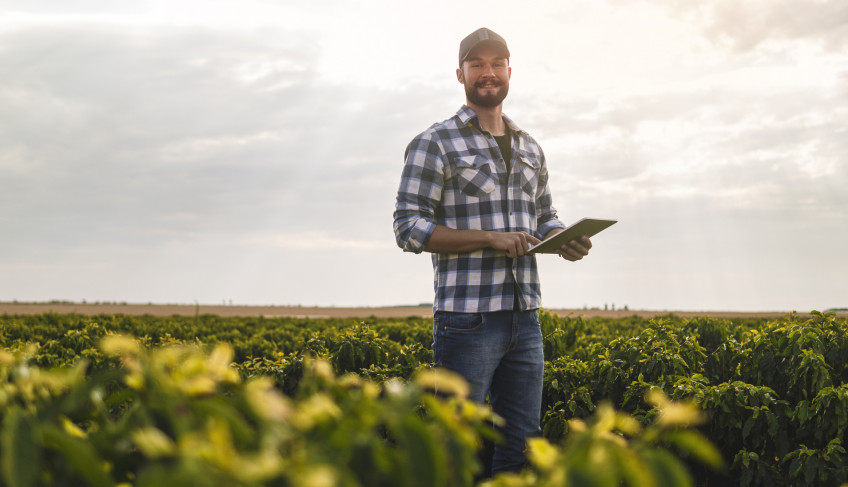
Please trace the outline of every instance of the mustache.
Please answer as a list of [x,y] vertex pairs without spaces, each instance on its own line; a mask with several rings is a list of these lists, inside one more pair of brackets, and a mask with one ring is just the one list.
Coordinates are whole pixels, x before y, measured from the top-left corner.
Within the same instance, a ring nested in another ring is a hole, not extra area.
[[488,80],[483,80],[476,82],[474,86],[479,88],[480,87],[484,86],[486,84],[491,84],[495,86],[502,86],[504,83],[499,80],[495,79],[486,79]]

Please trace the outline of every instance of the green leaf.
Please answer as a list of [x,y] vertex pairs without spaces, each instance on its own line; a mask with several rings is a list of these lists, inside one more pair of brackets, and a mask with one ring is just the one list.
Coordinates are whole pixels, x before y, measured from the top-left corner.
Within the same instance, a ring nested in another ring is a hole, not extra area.
[[750,461],[750,456],[749,456],[747,451],[743,450],[739,451],[736,456],[735,460],[741,458],[742,465],[747,469],[748,469]]
[[79,474],[91,485],[97,487],[110,487],[114,484],[102,467],[103,463],[90,443],[68,435],[53,425],[41,425],[41,432],[45,446],[54,448],[62,453],[72,468]]
[[777,435],[779,424],[777,418],[773,413],[769,412],[766,417],[768,425],[768,430],[770,438],[775,438]]
[[797,456],[791,463],[789,473],[791,478],[795,478],[798,476],[800,469],[801,471],[802,464],[799,457],[798,459]]
[[408,415],[402,421],[395,433],[406,449],[406,459],[411,463],[404,466],[409,480],[415,485],[436,487],[443,484],[446,471],[445,458],[430,432],[419,419]]
[[[739,480],[739,484],[744,487],[747,487],[751,482],[753,480],[754,470],[747,468],[743,472]],[[747,467],[747,463],[746,466]]]
[[699,433],[691,429],[667,433],[665,437],[668,441],[685,451],[703,463],[709,466],[717,469],[723,467],[724,462],[720,452],[713,444]]
[[630,450],[622,448],[620,449],[613,449],[609,452],[613,454],[615,459],[615,463],[620,471],[621,479],[626,481],[626,485],[641,486],[651,485],[652,479],[651,471],[646,464],[640,462],[637,456]]
[[817,456],[811,456],[806,463],[805,461],[804,469],[804,473],[805,481],[807,485],[814,485],[814,481],[815,477],[818,472],[819,468],[819,462]]
[[655,484],[658,487],[692,487],[693,483],[691,478],[685,468],[678,459],[665,450],[653,449],[642,453],[643,458],[648,465],[652,472],[656,481]]
[[754,425],[754,418],[748,418],[745,422],[742,431],[742,439],[745,440],[749,435],[751,430]]
[[255,436],[255,431],[235,409],[229,404],[219,398],[211,398],[213,399],[196,400],[192,405],[195,412],[198,417],[210,417],[223,420],[228,424],[230,429],[237,441],[248,441]]
[[803,426],[806,423],[809,416],[808,410],[809,406],[809,402],[805,400],[801,401],[797,407],[799,424]]
[[37,438],[36,432],[29,417],[25,416],[18,408],[13,408],[6,416],[3,421],[2,444],[2,462],[3,478],[10,487],[26,487],[35,485],[41,470],[42,457]]

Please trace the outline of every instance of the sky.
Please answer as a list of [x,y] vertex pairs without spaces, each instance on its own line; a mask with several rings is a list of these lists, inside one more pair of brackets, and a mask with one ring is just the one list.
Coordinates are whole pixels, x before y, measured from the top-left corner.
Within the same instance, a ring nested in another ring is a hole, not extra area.
[[209,0],[4,0],[0,18],[0,300],[344,306],[388,306],[433,302],[432,265],[429,255],[401,252],[392,233],[392,214],[407,143],[430,125],[451,117],[466,100],[455,75],[459,40],[483,25],[505,36],[511,50],[512,81],[503,111],[540,143],[546,154],[554,205],[566,225],[585,217],[618,219],[618,223],[594,238],[590,256],[574,264],[550,255],[538,256],[545,308],[622,307],[657,310],[805,311],[848,306],[848,2],[841,0],[607,0],[458,2]]

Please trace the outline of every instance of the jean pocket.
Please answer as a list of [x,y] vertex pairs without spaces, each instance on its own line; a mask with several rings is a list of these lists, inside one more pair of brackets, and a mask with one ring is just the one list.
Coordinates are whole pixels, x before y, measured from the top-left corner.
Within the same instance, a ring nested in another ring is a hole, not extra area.
[[445,330],[450,330],[464,332],[468,332],[473,331],[483,326],[483,316],[479,313],[448,313],[442,321]]

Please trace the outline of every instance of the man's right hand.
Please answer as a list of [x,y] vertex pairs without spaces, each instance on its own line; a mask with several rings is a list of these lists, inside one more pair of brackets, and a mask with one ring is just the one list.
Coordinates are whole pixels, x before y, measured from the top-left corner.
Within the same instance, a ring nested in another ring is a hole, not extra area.
[[530,244],[534,245],[540,243],[539,239],[525,232],[489,232],[490,241],[489,246],[497,250],[502,250],[506,252],[506,256],[511,258],[520,257],[526,255],[529,250]]
[[506,252],[507,257],[519,257],[527,254],[530,244],[538,244],[540,240],[524,232],[501,232],[478,230],[458,230],[449,228],[442,225],[437,225],[430,238],[426,249],[428,252],[441,253],[450,253],[471,252],[485,248],[491,248]]

